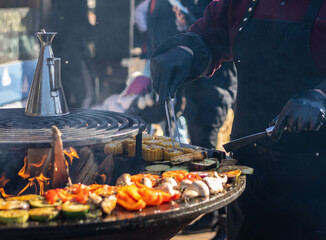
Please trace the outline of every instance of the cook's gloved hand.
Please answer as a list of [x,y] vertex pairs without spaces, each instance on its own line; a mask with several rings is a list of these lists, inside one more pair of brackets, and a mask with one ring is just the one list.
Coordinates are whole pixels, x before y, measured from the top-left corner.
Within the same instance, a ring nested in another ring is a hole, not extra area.
[[323,124],[325,120],[326,106],[326,97],[321,93],[315,90],[308,90],[303,93],[295,96],[289,100],[282,110],[276,122],[274,129],[272,133],[272,139],[277,142],[280,138],[282,133],[285,129],[290,132],[297,133],[303,131],[318,131]]
[[186,50],[180,47],[174,47],[167,51],[153,57],[152,58],[150,64],[151,76],[153,83],[153,87],[155,91],[159,94],[159,103],[163,104],[168,97],[169,92],[173,99],[178,88],[181,84],[186,82],[187,77],[190,75],[191,71],[192,61],[193,57],[191,51]]

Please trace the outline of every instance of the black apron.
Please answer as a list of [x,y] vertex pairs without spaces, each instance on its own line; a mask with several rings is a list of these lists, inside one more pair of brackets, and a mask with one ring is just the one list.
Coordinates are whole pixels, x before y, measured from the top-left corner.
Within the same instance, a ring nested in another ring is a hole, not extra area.
[[[228,206],[228,240],[243,239],[249,240],[260,239],[326,239],[326,194],[324,190],[326,186],[326,153],[324,146],[326,142],[325,131],[316,132],[309,132],[296,134],[284,133],[280,142],[274,143],[267,139],[237,151],[233,155],[243,164],[253,167],[255,171],[253,175],[247,177],[247,186],[243,195],[236,201]],[[270,121],[280,113],[282,108],[291,97],[305,90],[314,88],[324,77],[316,68],[313,62],[310,51],[310,39],[313,23],[323,0],[312,0],[308,8],[303,22],[294,22],[278,20],[253,19],[252,16],[259,1],[253,0],[250,4],[241,24],[235,41],[233,54],[238,73],[238,89],[234,122],[231,135],[233,139],[264,130]]]

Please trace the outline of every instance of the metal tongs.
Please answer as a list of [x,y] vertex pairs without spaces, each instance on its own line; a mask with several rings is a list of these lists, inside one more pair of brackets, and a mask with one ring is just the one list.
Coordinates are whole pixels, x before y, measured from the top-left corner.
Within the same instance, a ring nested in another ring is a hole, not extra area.
[[165,109],[167,120],[169,131],[169,132],[173,147],[173,151],[175,151],[176,147],[175,146],[175,142],[174,142],[172,128],[171,129],[170,113],[168,107],[168,102],[170,103],[171,113],[172,113],[175,124],[176,131],[179,144],[179,147],[181,151],[181,146],[179,130],[177,120],[175,114],[174,108],[173,101],[171,97],[170,93],[168,93],[169,100],[168,98],[165,102]]

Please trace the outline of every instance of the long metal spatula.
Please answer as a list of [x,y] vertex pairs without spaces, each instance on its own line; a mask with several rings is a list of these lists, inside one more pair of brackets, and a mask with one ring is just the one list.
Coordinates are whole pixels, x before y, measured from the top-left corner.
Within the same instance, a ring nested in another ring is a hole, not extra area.
[[261,139],[265,137],[266,136],[271,136],[274,126],[272,126],[268,128],[263,132],[258,133],[250,135],[240,138],[236,139],[225,144],[223,146],[226,151],[227,152],[231,152],[245,146]]
[[173,137],[173,134],[171,126],[170,116],[170,112],[168,108],[168,101],[170,104],[170,106],[173,117],[175,124],[176,131],[179,144],[180,151],[181,149],[181,144],[179,130],[177,120],[175,114],[174,108],[173,101],[169,92],[169,100],[168,98],[165,102],[165,110],[168,124],[169,132],[171,139],[173,147],[174,152],[176,150],[175,145]]

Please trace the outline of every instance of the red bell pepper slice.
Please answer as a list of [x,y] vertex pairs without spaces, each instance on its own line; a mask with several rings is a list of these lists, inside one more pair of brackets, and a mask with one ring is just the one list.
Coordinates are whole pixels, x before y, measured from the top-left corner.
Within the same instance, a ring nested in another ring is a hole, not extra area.
[[189,180],[193,182],[198,180],[202,180],[202,178],[197,174],[193,173],[189,173],[185,176],[184,180],[185,179]]
[[183,180],[188,173],[186,170],[176,170],[172,171],[168,171],[163,173],[162,176],[163,178],[167,178],[171,177],[180,182],[181,181]]

